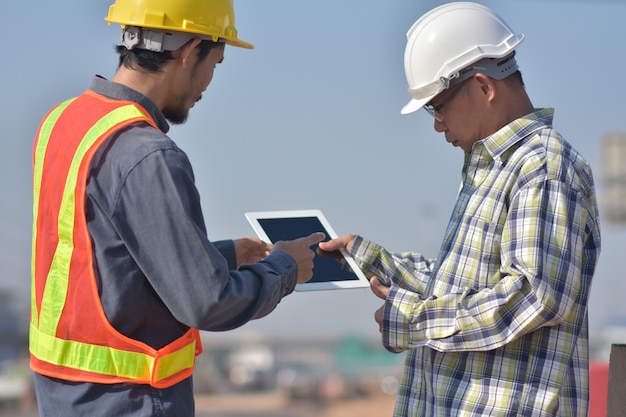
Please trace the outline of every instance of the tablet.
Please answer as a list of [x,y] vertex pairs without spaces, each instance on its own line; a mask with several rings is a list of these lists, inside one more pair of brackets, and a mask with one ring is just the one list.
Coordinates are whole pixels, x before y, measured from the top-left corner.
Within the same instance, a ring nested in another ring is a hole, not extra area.
[[[246,217],[259,237],[264,240],[273,243],[282,240],[292,240],[310,235],[316,232],[323,232],[326,236],[325,241],[338,237],[320,210],[291,210],[287,211],[245,212]],[[313,274],[312,279],[306,283],[296,285],[295,291],[306,291],[369,287],[369,282],[354,260],[352,256],[345,251],[326,252],[319,249],[317,244],[311,247],[315,252]]]

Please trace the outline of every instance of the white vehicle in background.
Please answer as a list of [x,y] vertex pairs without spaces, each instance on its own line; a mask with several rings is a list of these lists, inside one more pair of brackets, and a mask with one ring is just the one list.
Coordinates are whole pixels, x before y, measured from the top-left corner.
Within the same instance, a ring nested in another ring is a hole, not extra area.
[[28,401],[29,397],[32,393],[30,389],[30,380],[28,372],[28,364],[13,360],[5,360],[0,362],[0,408],[9,408],[16,407],[24,401]]
[[232,351],[228,358],[228,376],[231,383],[240,391],[263,391],[272,388],[273,382],[274,355],[271,349],[266,345],[259,343],[247,343]]

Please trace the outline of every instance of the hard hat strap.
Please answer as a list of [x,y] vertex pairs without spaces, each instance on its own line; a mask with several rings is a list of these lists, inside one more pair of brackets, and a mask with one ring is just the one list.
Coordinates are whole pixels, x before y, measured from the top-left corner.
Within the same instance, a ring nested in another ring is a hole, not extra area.
[[460,71],[459,76],[451,80],[450,86],[457,84],[469,78],[478,73],[482,73],[496,80],[501,80],[516,72],[519,69],[515,57],[515,50],[513,52],[503,58],[484,58],[476,62],[470,66]]
[[205,40],[213,40],[212,37],[191,33],[171,31],[166,31],[150,29],[133,26],[125,26],[122,31],[121,40],[121,44],[130,50],[135,48],[148,50],[156,52],[171,51],[178,49],[192,39],[197,38]]

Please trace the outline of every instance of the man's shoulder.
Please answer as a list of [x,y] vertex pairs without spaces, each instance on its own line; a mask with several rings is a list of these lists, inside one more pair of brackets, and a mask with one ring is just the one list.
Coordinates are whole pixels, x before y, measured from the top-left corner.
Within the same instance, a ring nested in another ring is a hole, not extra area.
[[136,122],[124,128],[108,138],[106,142],[98,152],[105,153],[120,163],[128,164],[132,166],[151,154],[161,151],[166,152],[171,151],[175,153],[182,153],[182,151],[169,136],[145,122]]
[[167,164],[175,160],[177,165],[181,163],[188,164],[188,160],[185,153],[167,135],[144,122],[138,122],[124,128],[107,139],[96,152],[91,163],[92,175],[97,176],[104,175],[109,178],[125,179],[138,165],[154,164],[156,170],[156,164]]
[[522,173],[534,176],[536,181],[553,180],[560,181],[574,186],[578,185],[585,186],[592,183],[592,175],[589,163],[580,152],[558,132],[549,126],[535,132],[522,145],[518,151],[518,163],[523,166]]

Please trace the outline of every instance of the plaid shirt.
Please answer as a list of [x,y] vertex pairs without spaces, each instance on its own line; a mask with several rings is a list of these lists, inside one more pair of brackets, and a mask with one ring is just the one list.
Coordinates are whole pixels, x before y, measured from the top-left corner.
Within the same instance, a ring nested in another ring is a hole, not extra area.
[[394,416],[462,417],[479,416],[586,417],[588,408],[588,339],[587,306],[592,277],[600,250],[598,211],[591,170],[588,164],[552,127],[553,109],[542,109],[514,121],[475,145],[466,156],[462,174],[462,185],[437,260],[429,260],[416,253],[392,253],[358,236],[351,252],[367,274],[374,275],[391,287],[383,312],[383,343],[389,351],[409,350]]

